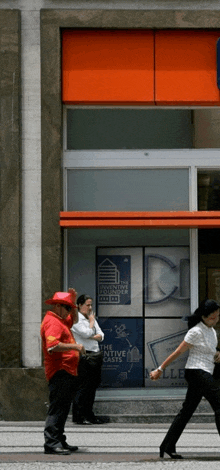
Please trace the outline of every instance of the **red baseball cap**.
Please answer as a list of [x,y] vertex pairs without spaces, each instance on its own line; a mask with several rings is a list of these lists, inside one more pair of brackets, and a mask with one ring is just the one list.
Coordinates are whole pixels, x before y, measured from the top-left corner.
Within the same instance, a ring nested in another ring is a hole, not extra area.
[[71,293],[63,292],[56,292],[51,299],[46,300],[45,303],[50,305],[55,304],[62,304],[71,306],[73,308],[77,308],[75,304],[72,301],[72,297]]

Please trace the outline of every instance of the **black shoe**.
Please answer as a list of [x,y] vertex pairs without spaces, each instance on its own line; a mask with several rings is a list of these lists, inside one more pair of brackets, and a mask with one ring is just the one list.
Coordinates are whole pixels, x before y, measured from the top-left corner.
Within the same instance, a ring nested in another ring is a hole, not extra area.
[[84,424],[84,417],[79,415],[78,416],[76,415],[72,417],[72,422],[76,424]]
[[86,423],[87,425],[87,423],[90,424],[104,424],[104,421],[102,419],[95,416],[90,417],[85,419]]
[[110,418],[107,416],[100,416],[99,419],[100,420],[102,424],[106,424],[110,422]]
[[71,454],[70,450],[66,449],[62,447],[51,448],[47,447],[46,447],[44,451],[45,454],[50,454],[65,455],[69,455]]
[[160,458],[163,458],[164,457],[164,453],[165,453],[170,456],[171,459],[175,459],[175,460],[179,459],[183,459],[182,455],[181,454],[177,454],[174,450],[174,452],[172,452],[167,449],[162,448],[164,447],[160,447]]
[[70,452],[74,452],[78,450],[78,447],[76,446],[72,446],[70,445],[66,442],[65,442],[61,445],[63,445],[63,448],[69,450]]
[[79,418],[81,419],[78,419],[74,421],[72,421],[76,424],[81,425],[90,424],[92,423],[90,423],[86,420],[83,418]]

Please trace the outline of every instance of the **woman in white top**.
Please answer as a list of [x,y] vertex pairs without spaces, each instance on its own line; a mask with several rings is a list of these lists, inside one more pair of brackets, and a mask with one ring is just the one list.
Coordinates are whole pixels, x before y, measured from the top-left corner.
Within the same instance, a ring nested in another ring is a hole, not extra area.
[[181,409],[169,429],[160,447],[160,458],[166,453],[173,459],[179,459],[183,457],[176,453],[176,444],[186,425],[196,409],[203,396],[208,400],[214,411],[216,424],[219,433],[220,435],[220,389],[213,376],[214,362],[220,362],[220,353],[216,352],[217,342],[217,336],[214,327],[219,320],[219,305],[213,300],[204,300],[196,310],[195,313],[188,318],[188,323],[189,329],[183,341],[173,353],[163,362],[159,368],[151,372],[150,376],[152,381],[159,379],[166,367],[169,365],[183,353],[189,350],[189,356],[185,368],[185,376],[188,386],[186,397]]

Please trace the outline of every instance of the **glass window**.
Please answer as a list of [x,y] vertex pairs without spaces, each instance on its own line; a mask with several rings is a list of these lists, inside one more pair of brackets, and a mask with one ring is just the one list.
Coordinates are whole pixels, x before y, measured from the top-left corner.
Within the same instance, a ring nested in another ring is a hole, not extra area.
[[193,148],[193,127],[192,110],[170,109],[172,110],[152,109],[148,110],[144,109],[69,109],[67,111],[67,150],[74,150],[111,149],[164,149]]
[[[220,229],[213,228],[215,229],[202,229],[198,230],[198,242],[199,264],[199,295],[200,301],[207,297],[213,298],[220,303]],[[216,170],[200,170],[198,173],[198,210],[207,211],[220,211],[220,171]]]
[[212,170],[202,170],[198,172],[198,210],[208,211],[220,211],[220,171]]
[[188,169],[101,169],[90,169],[82,170],[75,169],[73,170],[68,170],[67,195],[67,210],[72,211],[168,211],[189,210],[189,184]]
[[87,292],[95,299],[96,297],[96,248],[109,246],[118,247],[122,247],[127,246],[131,247],[156,246],[172,246],[176,247],[183,246],[189,246],[189,230],[180,229],[167,229],[159,230],[151,229],[147,230],[143,229],[83,229],[76,229],[74,230],[67,230],[67,243],[68,263],[67,272],[68,270],[67,286],[74,286],[79,294]]

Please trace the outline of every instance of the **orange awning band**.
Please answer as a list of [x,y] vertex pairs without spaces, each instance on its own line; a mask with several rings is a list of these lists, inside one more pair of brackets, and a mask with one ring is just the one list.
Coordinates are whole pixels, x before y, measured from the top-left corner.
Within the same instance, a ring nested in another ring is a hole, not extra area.
[[217,85],[216,43],[220,35],[220,30],[197,30],[193,29],[181,30],[136,30],[76,29],[71,30],[63,30],[62,35],[62,100],[64,104],[115,105],[182,105],[192,105],[207,106],[220,105],[220,91]]
[[192,212],[186,211],[160,212],[110,212],[104,211],[100,212],[78,211],[66,211],[60,213],[60,226],[64,228],[155,228],[163,228],[167,229],[172,228],[220,228],[220,211],[196,211]]

